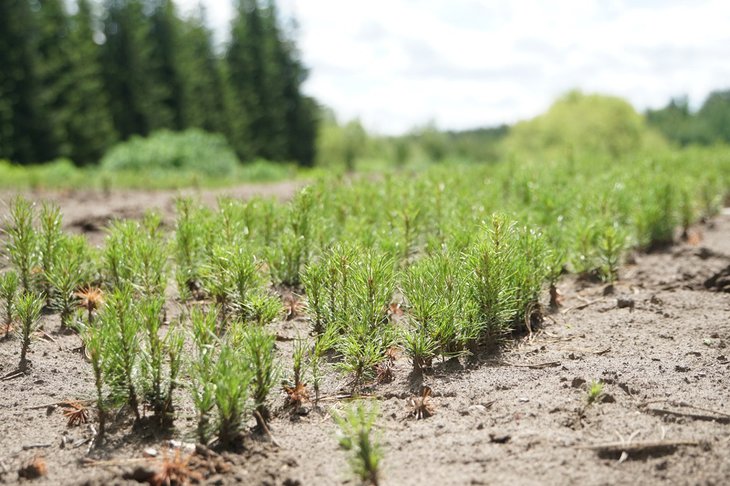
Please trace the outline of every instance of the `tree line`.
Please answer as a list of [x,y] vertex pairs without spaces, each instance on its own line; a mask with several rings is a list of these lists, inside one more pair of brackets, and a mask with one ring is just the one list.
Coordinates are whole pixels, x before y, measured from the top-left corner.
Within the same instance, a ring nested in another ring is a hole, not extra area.
[[648,110],[646,114],[648,123],[658,129],[670,140],[682,146],[693,144],[699,144],[706,145],[716,143],[730,143],[730,90],[719,90],[711,92],[697,111],[693,112],[690,108],[688,98],[684,96],[673,98],[666,107],[656,110]]
[[23,164],[43,162],[65,156],[80,165],[95,164],[111,145],[137,135],[145,136],[160,129],[179,130],[194,128],[224,134],[242,161],[258,158],[312,165],[314,158],[318,111],[315,101],[300,91],[308,72],[301,62],[291,31],[284,26],[273,0],[236,0],[236,10],[225,49],[217,49],[202,6],[193,15],[183,17],[172,0],[75,0],[1,0],[0,5],[0,158]]

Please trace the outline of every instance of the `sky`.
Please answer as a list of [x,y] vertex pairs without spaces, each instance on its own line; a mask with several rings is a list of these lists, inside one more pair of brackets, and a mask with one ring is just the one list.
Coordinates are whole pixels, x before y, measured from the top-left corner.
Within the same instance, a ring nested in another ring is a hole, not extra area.
[[[369,130],[385,134],[398,134],[433,121],[440,129],[462,129],[511,123],[543,113],[558,96],[572,88],[621,96],[640,110],[665,106],[672,96],[688,95],[692,106],[699,106],[710,91],[730,88],[730,2],[726,0],[552,0],[380,0],[358,1],[326,0],[277,0],[283,15],[295,17],[299,25],[297,40],[304,63],[311,71],[303,90],[334,110],[341,122],[358,117]],[[210,23],[219,39],[225,38],[233,12],[230,0],[204,0]],[[177,0],[183,11],[202,0]]]

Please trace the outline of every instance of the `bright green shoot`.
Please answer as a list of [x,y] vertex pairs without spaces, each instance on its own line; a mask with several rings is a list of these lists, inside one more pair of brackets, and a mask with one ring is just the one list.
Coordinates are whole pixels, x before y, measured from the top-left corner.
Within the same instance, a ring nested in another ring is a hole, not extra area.
[[599,381],[592,381],[588,386],[587,396],[586,398],[589,405],[595,403],[602,397],[603,393],[603,383]]

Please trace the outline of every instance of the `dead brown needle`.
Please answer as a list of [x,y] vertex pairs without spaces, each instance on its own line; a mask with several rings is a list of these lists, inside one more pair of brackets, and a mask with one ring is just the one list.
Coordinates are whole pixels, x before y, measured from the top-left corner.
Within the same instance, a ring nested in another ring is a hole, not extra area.
[[87,423],[89,419],[89,413],[87,407],[76,401],[72,401],[68,402],[64,402],[62,405],[65,409],[63,413],[68,420],[67,427],[76,426]]
[[435,414],[435,408],[430,399],[433,390],[427,386],[423,386],[421,396],[409,399],[409,416],[414,417],[416,420],[425,419]]
[[73,294],[80,299],[79,306],[87,310],[90,322],[91,321],[93,312],[99,308],[103,302],[103,294],[101,289],[94,287],[87,287]]
[[309,397],[306,387],[308,385],[299,382],[296,386],[292,387],[284,385],[284,391],[286,392],[288,404],[289,404],[297,409],[301,406],[303,402],[307,401]]
[[164,452],[163,457],[161,461],[160,468],[152,477],[147,480],[150,485],[155,486],[168,486],[189,484],[193,480],[198,483],[203,480],[202,474],[190,468],[190,462],[194,454],[189,454],[185,458],[179,448],[171,458]]

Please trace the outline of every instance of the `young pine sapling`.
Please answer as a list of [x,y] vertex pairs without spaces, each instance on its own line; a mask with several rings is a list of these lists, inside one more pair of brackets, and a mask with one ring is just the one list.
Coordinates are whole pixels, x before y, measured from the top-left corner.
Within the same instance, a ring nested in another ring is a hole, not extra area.
[[26,372],[28,369],[27,353],[31,343],[32,332],[37,328],[40,316],[43,306],[43,299],[40,297],[30,292],[25,292],[17,299],[16,310],[20,326],[19,331],[21,339],[21,351],[20,360],[18,368],[19,372]]
[[13,322],[16,314],[15,307],[15,302],[19,284],[18,274],[11,270],[0,275],[0,298],[4,317],[3,322],[4,328],[4,335],[3,339],[7,339],[13,329]]

